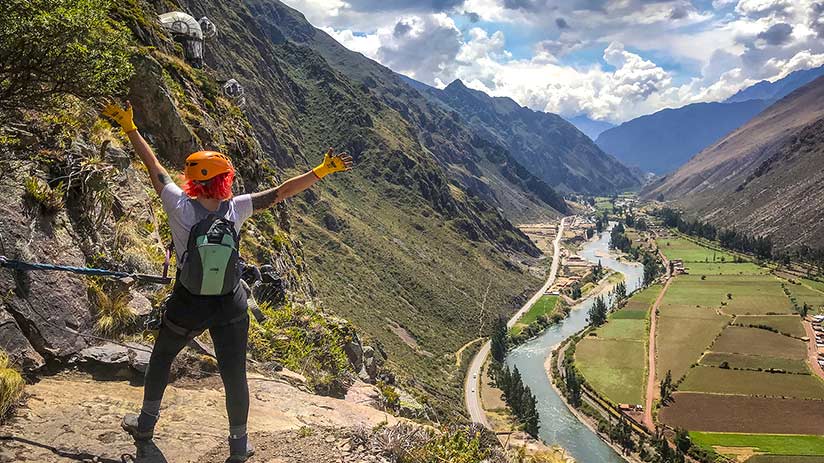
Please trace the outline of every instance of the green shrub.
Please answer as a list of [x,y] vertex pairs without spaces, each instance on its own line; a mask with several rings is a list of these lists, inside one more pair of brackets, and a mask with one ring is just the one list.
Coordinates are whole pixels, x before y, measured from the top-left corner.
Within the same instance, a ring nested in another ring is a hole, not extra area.
[[63,183],[59,183],[55,188],[51,188],[49,185],[35,177],[31,176],[24,180],[24,190],[23,199],[33,207],[37,207],[42,214],[47,215],[53,215],[63,209],[65,190]]
[[0,60],[4,65],[0,70],[0,114],[10,115],[10,110],[47,108],[55,104],[57,98],[68,95],[84,98],[109,96],[119,91],[132,74],[128,48],[130,35],[123,26],[109,17],[113,0],[4,0],[0,5],[0,22],[3,26],[3,32],[0,36]]
[[481,442],[481,436],[479,432],[471,433],[459,430],[451,432],[444,432],[435,436],[422,446],[411,450],[408,454],[399,459],[399,463],[437,463],[441,462],[460,463],[479,463],[488,459],[492,453],[490,449],[484,447]]
[[396,390],[393,386],[387,384],[382,381],[378,381],[376,385],[381,393],[383,403],[386,408],[391,411],[396,412],[400,409],[400,397]]
[[0,421],[7,414],[18,401],[22,395],[25,384],[25,382],[18,371],[14,369],[8,356],[5,352],[0,351]]
[[307,306],[293,303],[289,303],[277,309],[262,301],[259,306],[268,319],[262,325],[253,319],[249,332],[249,349],[254,359],[261,361],[275,361],[292,370],[305,376],[311,386],[319,393],[333,395],[341,395],[351,380],[352,371],[347,357],[342,347],[348,335],[345,328],[330,321]]

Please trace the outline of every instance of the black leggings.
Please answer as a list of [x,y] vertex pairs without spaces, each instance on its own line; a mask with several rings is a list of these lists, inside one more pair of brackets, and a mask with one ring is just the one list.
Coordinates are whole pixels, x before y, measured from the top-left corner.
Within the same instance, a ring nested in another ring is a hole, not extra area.
[[[246,358],[249,323],[249,316],[242,316],[246,311],[245,296],[241,288],[239,296],[225,298],[226,306],[216,308],[221,312],[219,317],[209,316],[210,307],[224,304],[204,304],[199,307],[208,321],[223,318],[222,314],[241,313],[241,318],[237,320],[237,314],[230,323],[208,328],[213,341],[221,377],[224,385],[228,418],[231,427],[242,426],[247,423],[249,404],[249,396],[246,372]],[[161,400],[169,380],[171,365],[176,356],[189,342],[190,338],[175,332],[164,324],[159,333],[153,349],[145,376],[144,401],[152,402]],[[174,294],[167,303],[167,315],[171,320],[179,323],[181,319],[175,320],[175,315],[186,312],[191,306],[183,308],[176,304],[181,302],[192,303],[199,299],[176,287]],[[230,303],[231,300],[244,302],[240,305]]]

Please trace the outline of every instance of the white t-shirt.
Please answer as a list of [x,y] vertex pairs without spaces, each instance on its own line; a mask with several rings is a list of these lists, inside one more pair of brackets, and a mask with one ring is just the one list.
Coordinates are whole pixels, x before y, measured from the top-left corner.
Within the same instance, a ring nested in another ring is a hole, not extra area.
[[[180,265],[180,257],[186,252],[190,230],[197,222],[196,206],[180,187],[173,183],[168,183],[163,189],[160,196],[164,210],[167,214],[177,257],[178,265]],[[224,218],[233,222],[237,233],[240,234],[242,223],[252,215],[253,209],[251,195],[245,194],[228,200],[228,206]]]

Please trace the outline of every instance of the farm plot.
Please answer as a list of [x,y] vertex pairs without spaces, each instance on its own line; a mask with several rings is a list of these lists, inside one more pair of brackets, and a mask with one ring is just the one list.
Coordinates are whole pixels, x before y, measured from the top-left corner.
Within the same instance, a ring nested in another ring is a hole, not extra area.
[[814,435],[755,434],[690,432],[690,437],[693,443],[710,450],[717,447],[730,448],[748,448],[758,452],[768,453],[774,455],[815,456],[819,455],[824,456],[824,436]]
[[794,298],[796,303],[800,306],[806,303],[808,305],[814,309],[812,310],[819,311],[824,305],[824,293],[821,292],[805,284],[798,284],[786,283],[785,286],[790,293],[792,298]]
[[662,290],[663,286],[659,284],[655,284],[648,287],[633,294],[628,300],[623,308],[618,312],[629,311],[640,311],[645,313],[648,312],[654,302]]
[[[690,366],[697,361],[703,352],[709,348],[713,341],[721,331],[730,321],[729,317],[718,314],[714,309],[693,307],[682,305],[665,305],[670,296],[668,292],[661,307],[656,336],[657,356],[657,377],[663,377],[669,369],[676,380],[686,373]],[[677,285],[673,284],[671,288]]]
[[600,339],[593,337],[586,337],[577,344],[575,355],[575,364],[591,387],[614,403],[643,404],[644,388],[646,376],[646,344],[642,341]]
[[608,322],[596,331],[598,337],[603,339],[620,340],[643,340],[647,333],[646,324],[643,320],[635,319],[616,318],[613,316]]
[[746,460],[746,463],[822,463],[824,460],[821,456],[807,456],[785,455],[757,455]]
[[742,354],[793,359],[804,359],[807,354],[807,346],[803,341],[763,329],[734,326],[728,326],[723,331],[711,348],[713,352]]
[[682,384],[678,387],[678,391],[689,392],[697,392],[717,394],[729,394],[779,398],[784,397],[800,399],[813,399],[820,400],[824,399],[824,382],[811,375],[773,373],[744,370],[735,370],[701,366],[690,369]]
[[725,366],[732,369],[761,370],[779,370],[791,373],[809,373],[809,368],[804,360],[800,360],[739,354],[721,353],[710,352],[704,355],[701,359],[699,363],[706,366],[718,367]]
[[680,427],[693,431],[784,434],[804,434],[811,435],[820,434],[824,426],[824,401],[818,401],[795,399],[763,398],[742,396],[676,392],[672,403],[661,409],[659,417],[662,422],[673,427]]
[[692,262],[684,264],[690,275],[765,275],[769,273],[768,269],[749,262],[739,263],[715,263]]
[[740,326],[767,326],[776,330],[781,333],[789,336],[800,337],[806,336],[805,330],[801,322],[800,316],[796,315],[766,316],[748,316],[742,315],[736,317],[732,324]]
[[554,312],[559,300],[559,296],[551,295],[542,295],[517,322],[511,329],[510,332],[512,335],[516,335],[520,334],[522,330],[535,321],[541,316],[545,315],[549,316]]
[[685,275],[677,278],[668,291],[666,301],[675,304],[684,304],[703,307],[722,308],[725,313],[738,315],[788,314],[794,311],[789,299],[783,292],[780,280],[770,275],[731,275],[711,276]]
[[656,240],[659,248],[669,260],[674,260],[678,259],[686,262],[734,262],[734,256],[728,253],[711,249],[704,247],[684,238],[671,238],[660,238]]

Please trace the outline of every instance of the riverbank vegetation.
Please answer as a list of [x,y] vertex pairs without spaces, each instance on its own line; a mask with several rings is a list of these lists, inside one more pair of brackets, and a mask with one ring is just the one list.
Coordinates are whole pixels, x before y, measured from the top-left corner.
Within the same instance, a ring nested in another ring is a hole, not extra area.
[[490,370],[490,374],[493,378],[496,387],[502,391],[504,400],[516,418],[522,425],[525,432],[534,438],[538,438],[539,422],[539,415],[537,409],[537,400],[528,386],[524,385],[519,371],[516,366],[511,371],[507,365],[492,363]]

